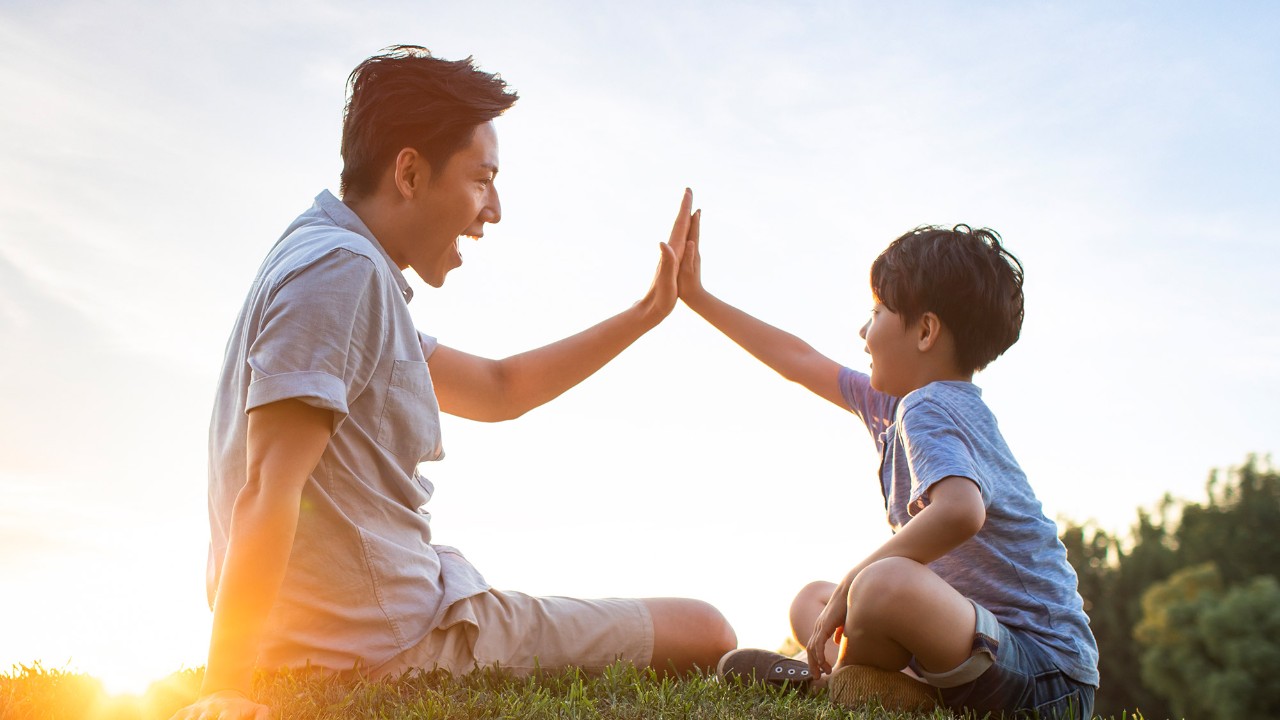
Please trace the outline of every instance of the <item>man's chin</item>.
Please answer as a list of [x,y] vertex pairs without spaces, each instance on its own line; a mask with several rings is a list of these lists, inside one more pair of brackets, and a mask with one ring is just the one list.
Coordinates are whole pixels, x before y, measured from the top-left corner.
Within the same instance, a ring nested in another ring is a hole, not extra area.
[[433,268],[427,272],[418,271],[415,267],[415,272],[424,283],[434,288],[441,288],[444,284],[448,273],[462,264],[461,258],[459,258],[453,267],[445,268]]

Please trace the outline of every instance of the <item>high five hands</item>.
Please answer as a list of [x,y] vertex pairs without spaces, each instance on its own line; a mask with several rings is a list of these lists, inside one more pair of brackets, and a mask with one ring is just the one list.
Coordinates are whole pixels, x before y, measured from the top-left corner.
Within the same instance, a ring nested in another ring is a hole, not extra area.
[[691,189],[686,188],[668,241],[660,244],[660,261],[651,287],[640,303],[656,324],[668,315],[674,307],[677,298],[687,298],[689,294],[701,292],[699,242],[701,210],[693,211],[693,198]]

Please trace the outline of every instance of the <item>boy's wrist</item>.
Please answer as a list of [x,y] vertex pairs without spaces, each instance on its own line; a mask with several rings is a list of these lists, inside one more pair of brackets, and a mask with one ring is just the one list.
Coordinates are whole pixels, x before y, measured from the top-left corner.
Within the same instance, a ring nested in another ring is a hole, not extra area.
[[711,295],[705,288],[700,285],[695,288],[684,289],[680,294],[681,300],[693,311],[701,315],[705,306]]

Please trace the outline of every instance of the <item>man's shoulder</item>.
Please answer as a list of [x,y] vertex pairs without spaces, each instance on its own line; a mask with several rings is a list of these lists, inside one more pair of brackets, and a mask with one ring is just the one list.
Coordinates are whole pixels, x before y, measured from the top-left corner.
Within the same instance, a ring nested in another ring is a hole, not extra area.
[[[381,274],[377,249],[361,234],[329,223],[319,222],[304,222],[304,215],[279,239],[264,261],[262,272],[264,278],[276,284],[291,280],[309,270],[323,268],[326,275],[337,277],[352,274],[367,280]],[[347,272],[337,272],[338,268]]]

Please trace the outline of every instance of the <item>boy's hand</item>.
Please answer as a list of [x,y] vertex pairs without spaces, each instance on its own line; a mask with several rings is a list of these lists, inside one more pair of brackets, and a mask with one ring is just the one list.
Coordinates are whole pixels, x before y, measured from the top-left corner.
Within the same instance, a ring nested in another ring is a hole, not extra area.
[[674,307],[678,294],[678,283],[677,278],[686,249],[687,240],[694,220],[690,213],[692,205],[692,190],[686,189],[668,242],[660,244],[661,256],[655,276],[650,288],[639,304],[644,308],[646,316],[655,324],[667,316]]
[[688,303],[690,299],[704,292],[700,272],[700,250],[699,252],[701,211],[699,208],[692,216],[684,251],[684,255],[679,268],[678,281],[679,297]]
[[814,629],[805,647],[811,674],[816,678],[831,672],[832,668],[826,657],[826,642],[833,641],[839,642],[836,638],[837,631],[842,631],[846,621],[848,588],[840,585],[833,593],[827,604],[816,620]]

